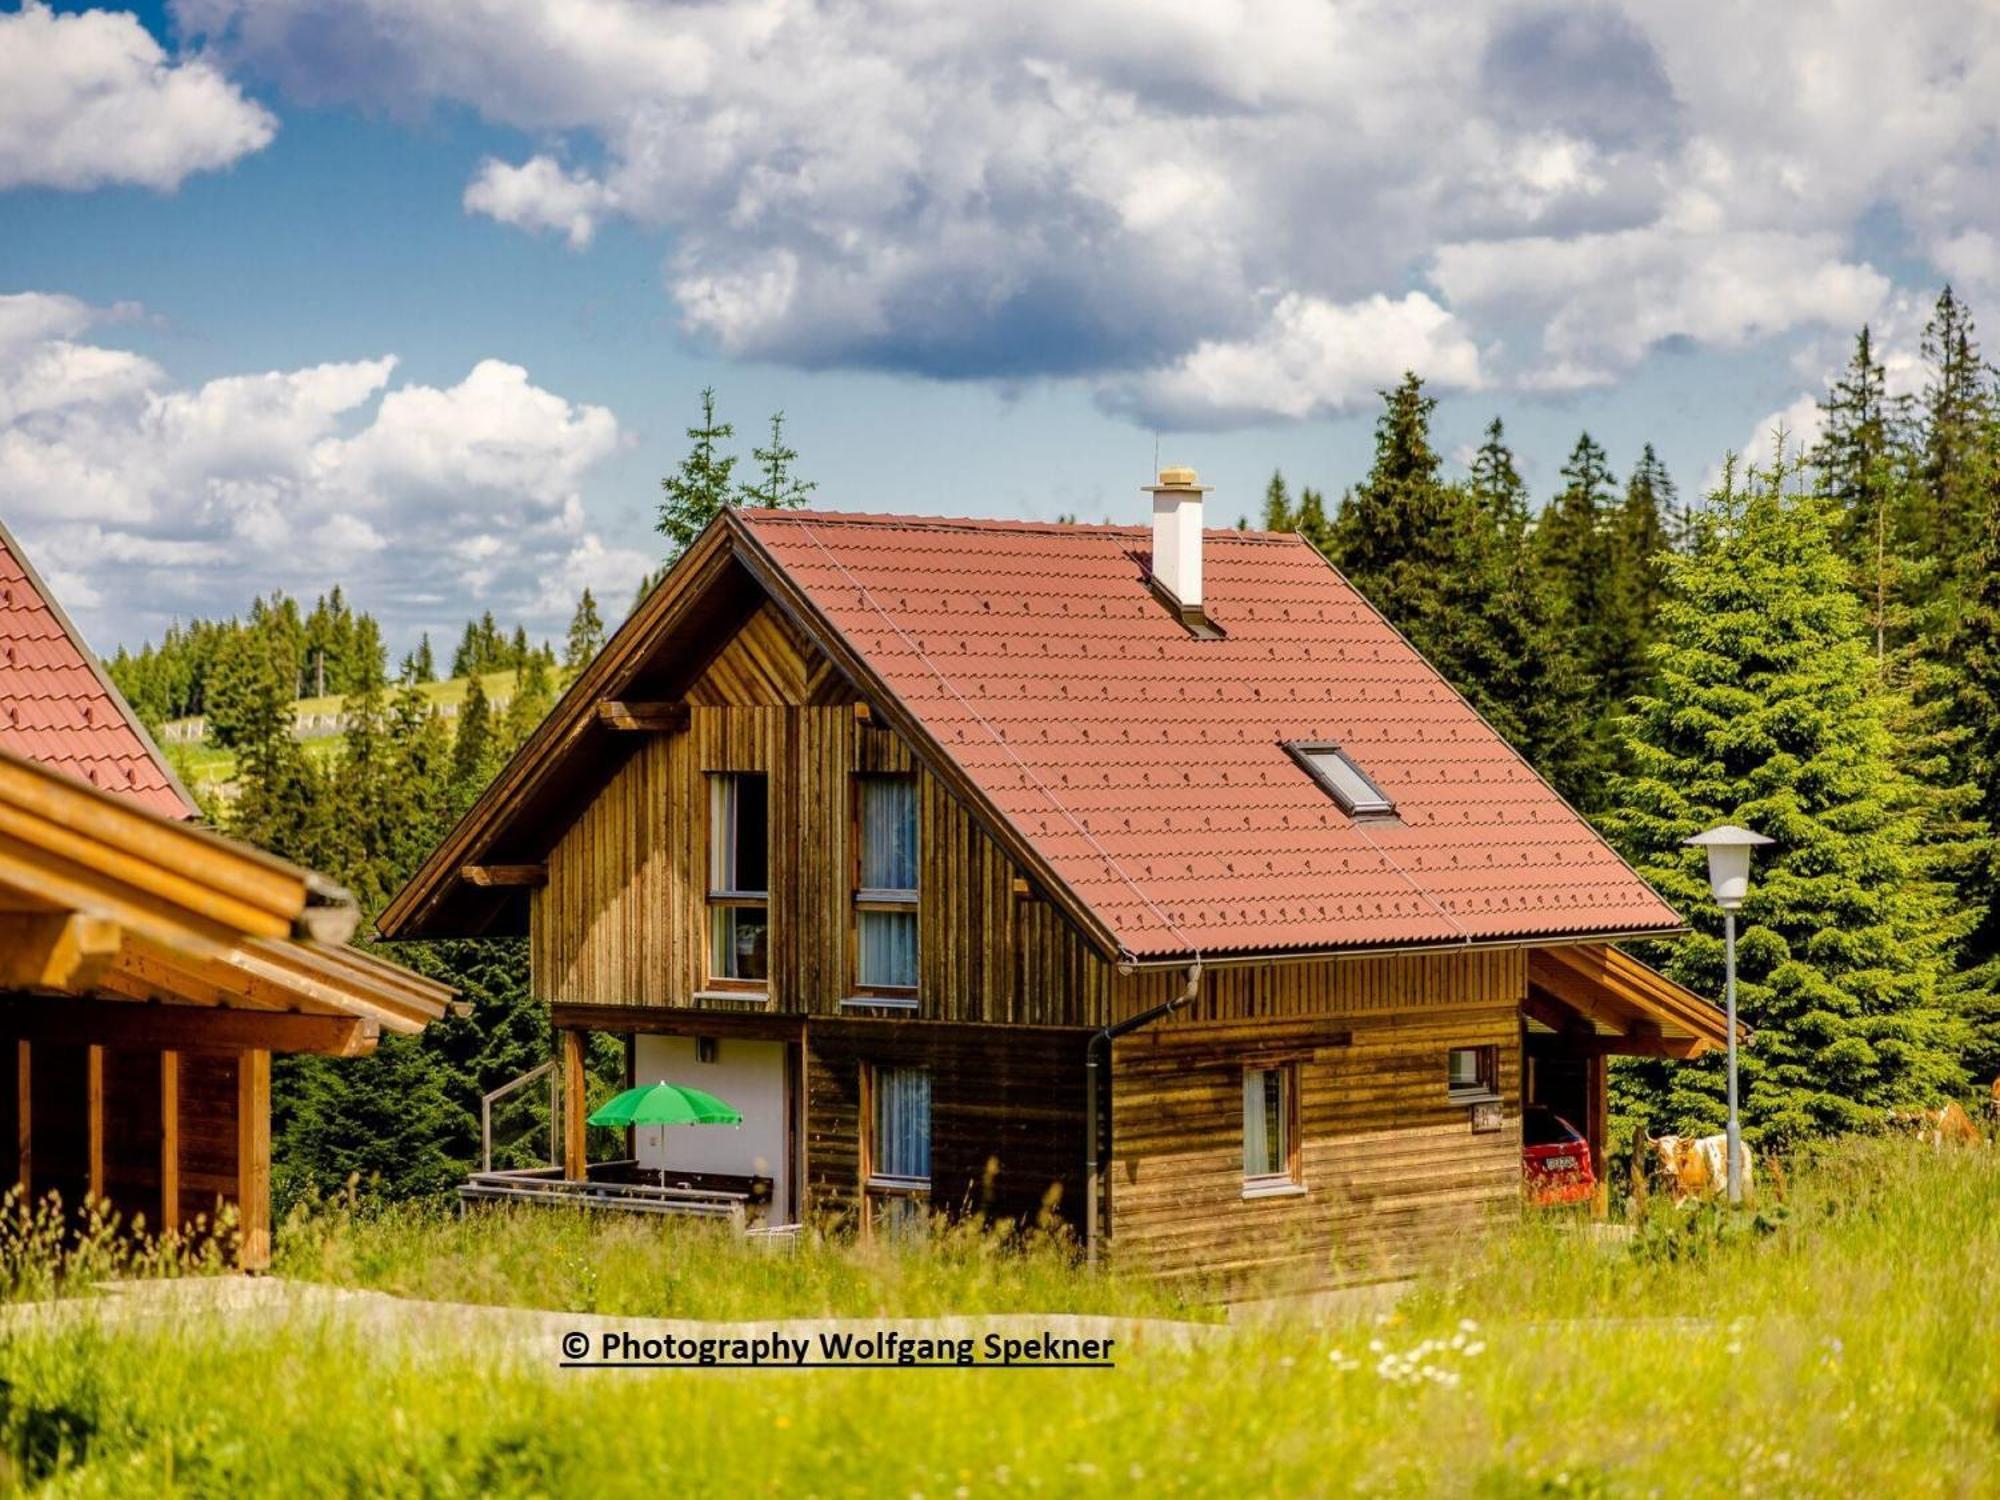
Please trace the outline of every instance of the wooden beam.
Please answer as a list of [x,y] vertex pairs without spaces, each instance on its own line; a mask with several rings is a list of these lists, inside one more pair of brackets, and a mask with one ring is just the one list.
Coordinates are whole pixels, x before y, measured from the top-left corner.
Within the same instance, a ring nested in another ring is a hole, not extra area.
[[586,1032],[566,1028],[561,1034],[562,1039],[564,1128],[563,1151],[564,1176],[572,1180],[583,1180],[587,1174],[586,1070],[585,1055]]
[[556,1002],[551,1005],[552,1024],[559,1030],[572,1028],[619,1033],[654,1033],[666,1035],[798,1041],[804,1037],[806,1018],[798,1013],[722,1011],[680,1006],[615,1006]]
[[50,1043],[228,1051],[260,1050],[348,1057],[369,1054],[379,1037],[379,1024],[357,1016],[328,1016],[192,1005],[160,1005],[112,1000],[52,999],[0,1002],[0,1034]]
[[105,1139],[104,1046],[96,1044],[86,1046],[87,1196],[90,1201],[102,1200],[105,1195]]
[[482,888],[514,887],[539,888],[547,884],[547,869],[545,864],[469,865],[461,866],[460,877],[465,883]]
[[181,1226],[180,1179],[180,1053],[170,1049],[160,1053],[160,1093],[161,1109],[159,1234],[177,1234]]
[[100,917],[78,913],[0,913],[0,989],[84,992],[96,987],[119,955],[123,934],[117,924]]
[[253,1270],[268,1267],[270,1254],[270,1053],[264,1049],[241,1053],[237,1059],[237,1199],[240,1235],[238,1260],[240,1269]]
[[680,702],[632,702],[605,700],[597,703],[595,711],[598,722],[608,728],[623,732],[671,734],[685,730],[689,722],[689,706]]

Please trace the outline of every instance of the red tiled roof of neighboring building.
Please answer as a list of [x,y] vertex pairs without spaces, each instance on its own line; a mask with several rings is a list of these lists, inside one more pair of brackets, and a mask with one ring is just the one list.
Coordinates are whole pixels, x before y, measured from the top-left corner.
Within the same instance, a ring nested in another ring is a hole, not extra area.
[[196,807],[12,536],[0,525],[0,747],[174,819],[194,817]]
[[[1204,609],[1224,638],[1196,639],[1149,589],[1150,531],[1134,528],[746,510],[737,517],[773,561],[984,796],[1134,957],[1504,940],[1675,929],[1679,918],[1318,553],[1297,536],[1227,530],[1205,532]],[[1351,818],[1289,755],[1287,742],[1337,743],[1396,803],[1393,820]]]

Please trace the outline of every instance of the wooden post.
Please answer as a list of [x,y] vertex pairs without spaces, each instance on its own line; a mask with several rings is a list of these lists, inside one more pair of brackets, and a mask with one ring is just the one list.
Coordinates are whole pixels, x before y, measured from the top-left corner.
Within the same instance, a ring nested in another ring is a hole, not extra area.
[[177,1234],[181,1226],[180,1181],[180,1052],[165,1049],[160,1055],[160,1095],[161,1107],[159,1232],[162,1236]]
[[32,1099],[31,1044],[25,1039],[17,1041],[17,1156],[18,1178],[24,1202],[32,1202],[32,1131],[31,1108]]
[[237,1199],[240,1229],[239,1268],[246,1270],[264,1269],[270,1261],[270,1120],[270,1051],[255,1048],[237,1054]]
[[564,1092],[564,1177],[581,1182],[587,1175],[586,1136],[586,1106],[585,1032],[577,1029],[564,1029],[562,1033]]
[[1593,1216],[1602,1218],[1608,1214],[1609,1186],[1607,1178],[1608,1084],[1608,1060],[1603,1054],[1590,1056],[1586,1065],[1586,1136],[1590,1151],[1596,1188],[1593,1200]]
[[93,1043],[86,1048],[87,1198],[91,1201],[103,1200],[105,1194],[105,1141],[104,1046]]

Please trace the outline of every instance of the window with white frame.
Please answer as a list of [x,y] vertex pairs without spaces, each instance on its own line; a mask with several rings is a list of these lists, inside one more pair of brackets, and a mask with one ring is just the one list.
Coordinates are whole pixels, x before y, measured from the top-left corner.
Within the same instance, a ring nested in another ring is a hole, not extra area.
[[1293,1190],[1299,1185],[1297,1072],[1296,1063],[1281,1063],[1246,1068],[1243,1075],[1243,1156],[1245,1193]]
[[719,773],[710,775],[710,825],[708,898],[711,927],[710,974],[713,981],[749,987],[769,982],[769,779],[761,773]]
[[918,984],[918,819],[916,778],[905,775],[865,775],[856,778],[855,987],[863,993],[914,994]]

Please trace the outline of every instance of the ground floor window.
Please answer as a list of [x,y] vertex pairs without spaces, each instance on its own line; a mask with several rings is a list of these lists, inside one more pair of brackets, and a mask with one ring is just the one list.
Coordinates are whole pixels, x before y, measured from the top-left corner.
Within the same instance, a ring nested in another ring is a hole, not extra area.
[[1250,1193],[1291,1190],[1300,1184],[1298,1152],[1297,1067],[1293,1062],[1245,1069],[1243,1079],[1244,1192]]
[[1498,1098],[1498,1048],[1493,1046],[1451,1048],[1448,1053],[1447,1080],[1448,1095],[1453,1102],[1481,1102]]
[[865,1121],[864,1166],[869,1226],[894,1229],[921,1223],[927,1212],[931,1173],[931,1077],[927,1069],[901,1065],[865,1065],[863,1075]]

